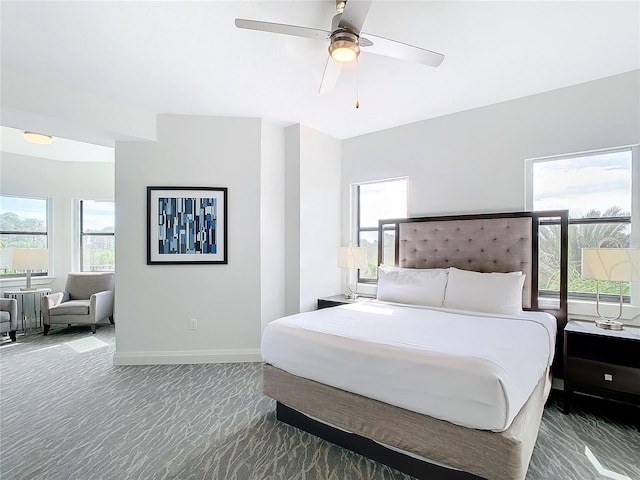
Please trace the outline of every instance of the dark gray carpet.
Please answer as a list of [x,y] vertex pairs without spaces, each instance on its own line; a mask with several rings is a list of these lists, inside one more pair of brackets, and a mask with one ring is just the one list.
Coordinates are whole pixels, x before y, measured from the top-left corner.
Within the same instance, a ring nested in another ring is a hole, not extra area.
[[[0,393],[0,478],[8,480],[122,480],[189,479],[288,480],[410,480],[410,477],[281,423],[275,419],[274,402],[260,393],[261,371],[258,363],[161,366],[112,366],[114,347],[114,326],[103,326],[92,336],[87,327],[57,328],[46,337],[33,333],[19,337],[16,345],[4,341],[0,347],[1,374]],[[614,416],[604,416],[592,402],[577,402],[575,410],[568,416],[561,414],[560,403],[552,398],[546,410],[527,480],[571,479],[580,480],[614,478],[640,480],[640,432],[628,419],[630,414],[617,408]],[[601,475],[585,453],[585,446],[591,451],[603,469],[623,476],[614,477]]]

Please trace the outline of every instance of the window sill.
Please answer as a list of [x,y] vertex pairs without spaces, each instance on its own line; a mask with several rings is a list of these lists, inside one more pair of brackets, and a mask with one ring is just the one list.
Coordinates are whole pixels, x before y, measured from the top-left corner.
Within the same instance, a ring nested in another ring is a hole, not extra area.
[[[573,300],[569,300],[568,305],[568,316],[572,319],[577,318],[587,320],[595,320],[599,318],[596,309],[596,303],[591,301]],[[640,305],[623,304],[622,311],[622,315],[620,319],[623,323],[633,325],[640,325]],[[600,302],[600,312],[604,315],[612,318],[617,316],[619,311],[619,304],[607,302]]]
[[376,297],[377,291],[377,284],[371,283],[358,283],[357,286],[357,294],[365,296]]
[[[10,278],[0,279],[0,290],[8,289],[18,287],[24,287],[26,284],[26,280],[23,276],[19,278]],[[55,277],[48,277],[42,277],[32,278],[32,286],[43,286],[52,284],[55,280]]]

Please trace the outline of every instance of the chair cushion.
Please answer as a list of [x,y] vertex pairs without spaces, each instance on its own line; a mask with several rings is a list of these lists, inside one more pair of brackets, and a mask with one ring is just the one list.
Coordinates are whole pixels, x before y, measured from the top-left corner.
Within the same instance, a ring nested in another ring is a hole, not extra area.
[[10,316],[9,312],[5,311],[0,311],[0,322],[10,322]]
[[64,302],[50,309],[49,314],[50,316],[65,315],[89,315],[89,308],[90,300],[88,299],[86,300],[73,300],[66,302]]

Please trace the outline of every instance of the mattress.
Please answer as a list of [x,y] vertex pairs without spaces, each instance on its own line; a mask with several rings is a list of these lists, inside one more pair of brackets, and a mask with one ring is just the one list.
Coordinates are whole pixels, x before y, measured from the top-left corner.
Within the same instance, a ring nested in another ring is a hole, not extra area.
[[551,364],[555,348],[556,319],[544,312],[526,312],[513,316],[496,316],[477,313],[407,306],[372,301],[307,312],[275,320],[265,327],[262,340],[262,355],[265,362],[292,374],[406,409],[466,427],[500,432],[508,427]]

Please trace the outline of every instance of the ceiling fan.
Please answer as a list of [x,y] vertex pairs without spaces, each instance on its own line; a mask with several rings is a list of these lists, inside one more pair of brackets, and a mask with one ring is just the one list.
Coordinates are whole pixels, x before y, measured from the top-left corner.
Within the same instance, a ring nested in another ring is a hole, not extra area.
[[350,0],[346,1],[336,0],[336,14],[331,21],[331,30],[327,30],[291,25],[244,19],[235,19],[235,25],[239,28],[297,36],[307,38],[329,41],[329,55],[319,90],[320,95],[332,91],[341,73],[343,64],[355,60],[359,55],[362,47],[364,52],[397,58],[436,67],[442,63],[445,55],[360,31],[373,1]]

